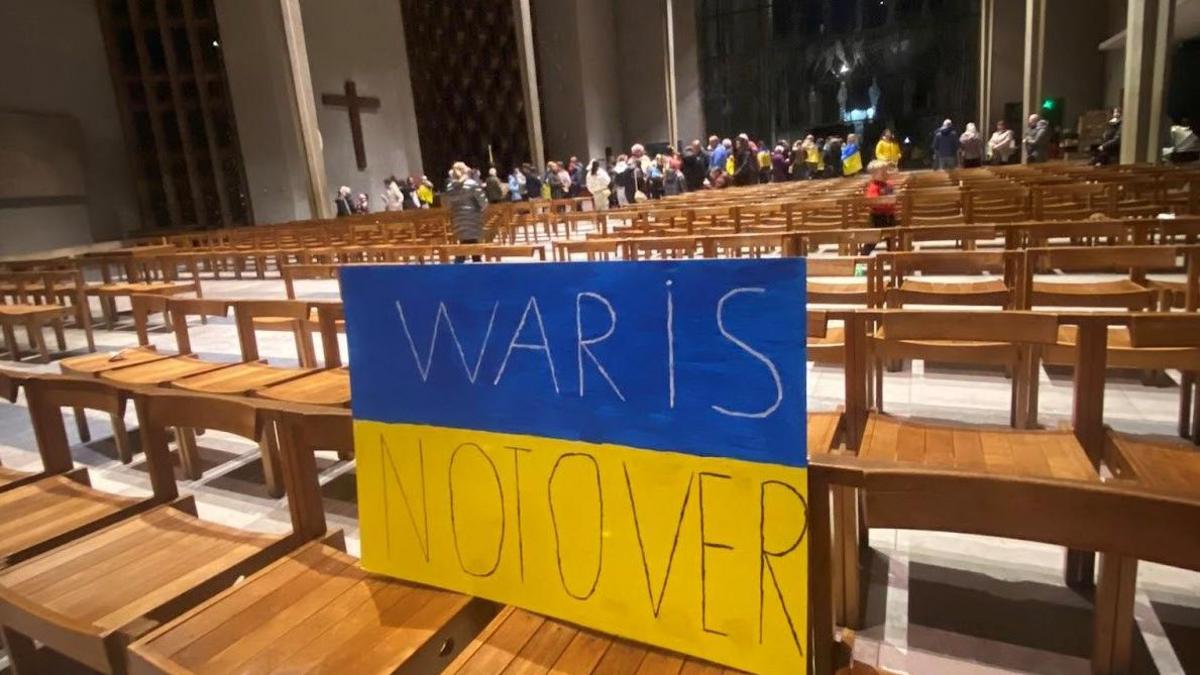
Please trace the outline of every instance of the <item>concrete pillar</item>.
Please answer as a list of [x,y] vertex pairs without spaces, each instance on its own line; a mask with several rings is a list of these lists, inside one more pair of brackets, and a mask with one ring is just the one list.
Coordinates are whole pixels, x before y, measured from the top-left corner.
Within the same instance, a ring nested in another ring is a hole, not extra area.
[[[1023,95],[1024,117],[1040,110],[1043,91],[1043,71],[1046,0],[1026,0],[1024,80]],[[1022,151],[1023,162],[1028,162],[1028,151]],[[1022,124],[1026,123],[1023,117]]]
[[279,0],[291,74],[293,99],[299,124],[307,171],[309,204],[313,218],[333,218],[333,196],[328,194],[322,141],[319,128],[300,5],[300,0]]
[[680,143],[677,106],[677,99],[675,65],[675,44],[674,11],[673,0],[665,0],[665,38],[664,43],[665,79],[667,110],[668,142],[676,147]]
[[524,97],[531,161],[538,170],[544,167],[546,162],[542,131],[541,111],[537,83],[537,76],[530,0],[512,0],[519,52],[519,60]]
[[1128,0],[1128,7],[1126,31],[1121,163],[1150,162],[1160,162],[1165,110],[1165,92],[1169,68],[1174,19],[1175,0]]
[[994,55],[993,43],[995,11],[995,0],[981,0],[980,42],[980,55],[978,117],[981,132],[986,138],[991,130],[992,67]]

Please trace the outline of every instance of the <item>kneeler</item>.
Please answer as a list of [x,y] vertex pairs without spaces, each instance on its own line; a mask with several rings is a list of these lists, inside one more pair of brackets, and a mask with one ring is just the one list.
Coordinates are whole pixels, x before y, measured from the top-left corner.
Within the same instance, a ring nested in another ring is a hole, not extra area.
[[[113,524],[0,571],[0,629],[16,674],[54,672],[49,660],[61,654],[102,673],[126,673],[126,646],[137,638],[300,546],[305,541],[299,532],[276,536],[246,532],[198,519],[192,498],[179,498],[167,439],[171,427],[203,427],[257,440],[264,421],[254,400],[225,398],[150,389],[134,394],[141,424],[142,443],[153,494],[148,500],[132,500],[131,514]],[[70,380],[70,386],[99,393],[115,391],[96,380]],[[73,407],[86,401],[62,398],[52,402]]]

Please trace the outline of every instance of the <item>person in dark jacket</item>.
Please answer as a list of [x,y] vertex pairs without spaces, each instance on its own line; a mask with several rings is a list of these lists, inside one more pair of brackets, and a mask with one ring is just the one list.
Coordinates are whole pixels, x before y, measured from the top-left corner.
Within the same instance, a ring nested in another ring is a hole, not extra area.
[[1119,161],[1121,141],[1121,131],[1122,123],[1120,109],[1113,111],[1113,116],[1110,120],[1100,142],[1097,146],[1094,154],[1092,164],[1097,166],[1111,164]]
[[343,186],[339,188],[337,199],[335,199],[336,213],[337,217],[347,217],[355,213],[355,207],[352,196],[352,190],[347,186]]
[[522,165],[521,171],[526,177],[524,197],[527,200],[541,199],[541,188],[542,182],[537,172],[528,162]]
[[702,189],[707,171],[708,159],[703,150],[699,140],[694,140],[690,146],[684,148],[681,160],[681,171],[684,177],[687,190],[694,191]]
[[830,136],[825,144],[823,156],[825,168],[825,178],[839,178],[843,176],[843,167],[842,156],[843,142],[841,138],[836,136]]
[[1022,141],[1028,162],[1033,163],[1045,162],[1049,157],[1051,135],[1048,121],[1035,114],[1029,116],[1029,122],[1026,134]]
[[738,186],[756,185],[759,181],[758,161],[755,152],[751,146],[748,136],[741,134],[736,139],[734,151],[734,168],[733,185]]
[[490,203],[502,203],[504,196],[504,189],[497,172],[495,168],[490,168],[485,183],[485,195]]
[[785,144],[780,144],[775,147],[771,157],[772,169],[772,182],[785,182],[789,180],[790,176],[788,158],[788,151]]
[[[483,214],[488,204],[488,200],[478,181],[470,177],[470,170],[464,162],[455,162],[450,171],[450,179],[442,196],[443,203],[448,207],[455,236],[460,244],[478,244],[483,235]],[[465,258],[459,255],[454,262],[459,263],[465,262]],[[473,261],[478,262],[482,259],[477,255],[472,257]]]
[[954,130],[952,120],[946,119],[938,130],[934,133],[932,143],[932,153],[935,170],[950,170],[958,167],[958,155],[960,146],[958,133]]

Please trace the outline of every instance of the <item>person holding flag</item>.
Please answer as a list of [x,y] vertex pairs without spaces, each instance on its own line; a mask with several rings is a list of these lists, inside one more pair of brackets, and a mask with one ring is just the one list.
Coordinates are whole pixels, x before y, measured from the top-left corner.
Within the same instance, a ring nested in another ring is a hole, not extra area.
[[857,134],[849,134],[841,153],[843,173],[846,176],[851,176],[862,172],[863,167]]

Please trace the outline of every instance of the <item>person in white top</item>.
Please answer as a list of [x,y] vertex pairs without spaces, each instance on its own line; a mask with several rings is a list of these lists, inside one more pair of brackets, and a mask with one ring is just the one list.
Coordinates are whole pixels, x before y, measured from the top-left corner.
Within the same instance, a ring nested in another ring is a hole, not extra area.
[[1012,130],[1008,129],[1005,121],[1002,120],[997,123],[996,130],[991,137],[988,143],[988,153],[994,164],[1008,164],[1016,149],[1014,137]]
[[592,196],[595,210],[600,211],[608,209],[611,192],[610,188],[611,180],[607,172],[601,165],[600,160],[592,160],[586,178],[586,187]]

